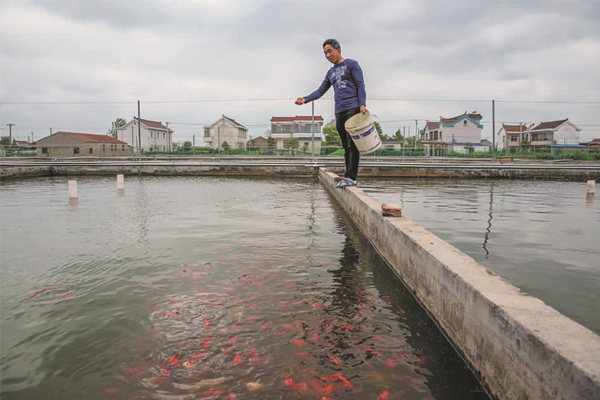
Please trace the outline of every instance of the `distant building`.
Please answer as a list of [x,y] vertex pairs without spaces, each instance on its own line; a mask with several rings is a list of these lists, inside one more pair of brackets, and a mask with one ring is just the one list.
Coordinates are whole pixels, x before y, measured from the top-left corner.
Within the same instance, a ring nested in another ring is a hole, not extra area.
[[551,145],[563,145],[567,144],[574,145],[579,145],[579,133],[581,129],[572,123],[568,119],[547,122],[543,122],[532,128],[529,133],[529,140],[534,148],[550,148]]
[[131,148],[127,143],[107,135],[82,133],[66,132],[59,131],[47,137],[37,140],[36,147],[38,157],[39,156],[68,157],[89,156],[116,156],[131,155]]
[[451,151],[451,148],[461,148],[460,144],[471,143],[474,147],[475,151],[485,151],[478,149],[489,148],[490,147],[481,144],[481,134],[483,127],[481,123],[482,116],[475,111],[471,113],[465,113],[455,117],[448,118],[442,117],[437,121],[433,122],[427,121],[425,127],[420,131],[421,141],[425,148],[425,154],[430,155],[438,155],[446,150]]
[[268,146],[268,139],[264,138],[263,136],[259,136],[259,137],[252,139],[247,142],[247,145],[248,149],[252,149],[267,148]]
[[231,118],[222,115],[222,117],[211,125],[204,127],[204,142],[210,147],[215,149],[223,147],[223,143],[227,142],[230,148],[234,149],[237,148],[245,149],[245,146],[248,139],[248,128]]
[[519,147],[520,143],[524,140],[529,141],[529,132],[528,127],[524,124],[512,125],[506,124],[502,124],[501,129],[497,132],[496,141],[496,148],[499,150],[504,150],[508,144],[509,151],[515,152]]
[[313,141],[313,131],[314,133],[314,152],[319,155],[321,149],[323,116],[314,116],[314,125],[312,124],[312,116],[274,117],[271,118],[271,136],[276,142],[276,148],[281,149],[289,147],[288,143],[290,139],[294,138],[299,141],[299,147],[311,149]]
[[137,152],[141,138],[141,147],[143,151],[170,151],[172,148],[172,135],[174,131],[170,129],[161,122],[140,119],[141,124],[138,132],[138,118],[134,118],[121,127],[116,129],[117,133],[117,138],[133,147]]

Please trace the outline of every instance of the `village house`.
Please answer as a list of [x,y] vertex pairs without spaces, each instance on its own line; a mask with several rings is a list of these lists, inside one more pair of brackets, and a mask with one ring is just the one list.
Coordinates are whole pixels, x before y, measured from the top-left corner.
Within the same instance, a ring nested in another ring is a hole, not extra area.
[[500,151],[505,150],[508,146],[509,152],[513,152],[517,151],[522,141],[525,140],[529,141],[529,132],[528,127],[524,124],[512,125],[506,124],[502,124],[502,125],[496,136],[496,148]]
[[530,130],[528,139],[531,143],[531,145],[537,149],[542,148],[548,148],[554,145],[560,146],[569,145],[579,145],[579,133],[581,129],[572,123],[568,119],[546,122],[542,122]]
[[297,139],[299,143],[299,147],[310,151],[312,150],[313,134],[314,132],[314,148],[315,154],[319,154],[321,150],[323,117],[321,116],[314,116],[314,125],[312,122],[312,116],[276,117],[271,117],[271,136],[276,142],[276,149],[283,149],[289,147],[288,142],[293,138]]
[[250,149],[263,149],[268,148],[268,139],[262,136],[258,136],[257,138],[252,139],[247,142],[247,148]]
[[481,134],[483,127],[481,123],[482,116],[475,111],[471,113],[465,113],[455,117],[448,118],[442,117],[437,121],[432,122],[427,121],[425,127],[420,131],[421,141],[425,149],[425,154],[432,156],[437,155],[441,155],[449,151],[465,152],[466,151],[489,151],[489,146],[481,142]]
[[37,156],[67,157],[90,156],[118,156],[131,155],[131,148],[127,143],[107,135],[82,133],[66,132],[60,131],[36,141]]
[[141,145],[142,151],[170,151],[172,148],[172,136],[174,131],[170,129],[161,122],[140,119],[141,123],[138,131],[138,117],[133,118],[123,126],[116,129],[118,139],[126,143],[136,150],[139,149],[139,143],[141,138]]
[[215,149],[222,148],[225,142],[233,149],[238,148],[245,149],[245,146],[248,139],[248,128],[233,119],[223,115],[221,118],[211,125],[204,127],[204,142],[210,147]]

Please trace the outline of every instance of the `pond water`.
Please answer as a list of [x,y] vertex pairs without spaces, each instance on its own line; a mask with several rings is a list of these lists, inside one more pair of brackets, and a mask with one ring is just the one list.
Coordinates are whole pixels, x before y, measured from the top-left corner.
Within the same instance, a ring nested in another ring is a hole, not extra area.
[[534,296],[575,321],[600,334],[600,217],[600,198],[587,196],[587,182],[439,179],[363,179],[360,187],[379,201],[400,204],[402,208],[402,214],[456,247],[524,291]]
[[196,177],[125,177],[125,191],[116,190],[116,177],[77,177],[79,199],[68,201],[67,178],[47,178],[0,184],[0,308],[1,393],[2,399],[290,399],[489,399],[478,382],[444,337],[325,189],[314,179],[275,180]]

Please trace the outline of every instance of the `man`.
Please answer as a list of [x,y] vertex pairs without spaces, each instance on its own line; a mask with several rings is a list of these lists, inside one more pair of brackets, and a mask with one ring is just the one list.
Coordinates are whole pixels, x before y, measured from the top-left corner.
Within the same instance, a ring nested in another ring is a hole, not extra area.
[[316,100],[323,96],[332,85],[334,89],[336,127],[344,149],[345,164],[346,170],[345,177],[339,181],[336,187],[341,188],[348,186],[355,186],[358,172],[360,154],[354,142],[345,128],[345,124],[348,119],[356,114],[366,112],[366,94],[362,70],[357,61],[341,56],[341,47],[338,41],[334,39],[328,39],[323,44],[323,49],[325,56],[333,65],[327,73],[320,87],[308,96],[296,98],[295,104],[300,105]]

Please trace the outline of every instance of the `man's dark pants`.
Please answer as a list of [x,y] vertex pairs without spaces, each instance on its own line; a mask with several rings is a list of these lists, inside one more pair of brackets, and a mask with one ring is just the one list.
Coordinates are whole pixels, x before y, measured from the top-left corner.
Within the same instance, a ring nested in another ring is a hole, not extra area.
[[345,153],[344,152],[346,170],[345,177],[355,180],[357,179],[358,169],[359,165],[360,153],[350,135],[345,128],[345,122],[351,117],[359,113],[361,108],[357,107],[348,110],[342,111],[336,114],[336,127],[342,143]]

